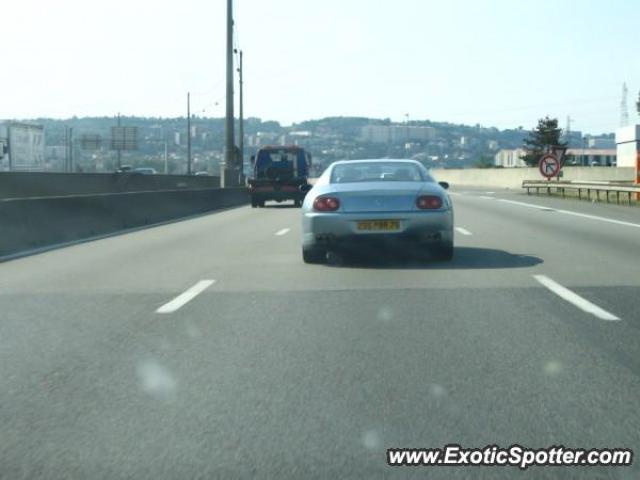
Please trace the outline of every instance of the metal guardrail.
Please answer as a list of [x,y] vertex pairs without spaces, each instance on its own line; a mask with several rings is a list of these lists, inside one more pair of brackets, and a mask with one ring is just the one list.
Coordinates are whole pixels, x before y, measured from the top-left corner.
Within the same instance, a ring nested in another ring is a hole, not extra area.
[[626,194],[630,206],[634,195],[640,195],[640,185],[636,185],[631,183],[593,182],[579,182],[575,181],[571,182],[550,181],[524,180],[522,184],[522,188],[526,188],[528,196],[531,194],[531,190],[535,189],[538,195],[541,189],[546,190],[549,195],[553,189],[564,197],[566,190],[578,191],[578,198],[582,199],[584,190],[586,190],[586,198],[591,200],[592,196],[591,191],[595,192],[597,200],[600,201],[601,192],[605,193],[607,203],[610,203],[610,194],[615,193],[616,202],[620,204],[620,194]]

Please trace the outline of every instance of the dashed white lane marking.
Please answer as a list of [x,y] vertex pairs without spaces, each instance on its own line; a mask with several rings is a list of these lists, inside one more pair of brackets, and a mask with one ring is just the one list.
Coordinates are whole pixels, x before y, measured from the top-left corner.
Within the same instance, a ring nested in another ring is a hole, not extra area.
[[480,195],[479,198],[486,199],[490,199],[492,200],[496,198],[494,197],[482,195]]
[[603,320],[613,321],[620,320],[620,318],[606,311],[556,282],[548,277],[541,275],[534,275],[533,277],[542,285],[563,299],[571,303],[580,309],[597,317]]
[[165,314],[173,313],[192,300],[216,282],[216,280],[202,280],[169,302],[165,304],[156,310],[156,313]]
[[289,231],[290,233],[290,228],[284,228],[275,233],[276,236],[281,236],[286,235]]
[[504,199],[500,199],[501,202],[517,205],[530,208],[533,208],[545,211],[554,211],[562,214],[604,222],[631,227],[640,228],[640,224],[618,220],[587,214],[580,213],[566,210],[549,208],[544,206],[515,201]]
[[470,236],[472,235],[472,233],[464,228],[460,227],[456,227],[455,230],[461,234],[463,235]]

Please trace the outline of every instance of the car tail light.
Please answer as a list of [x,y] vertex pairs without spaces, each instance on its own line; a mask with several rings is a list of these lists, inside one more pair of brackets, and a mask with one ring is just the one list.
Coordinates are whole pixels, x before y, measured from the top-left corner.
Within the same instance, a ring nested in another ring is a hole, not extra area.
[[441,197],[430,195],[425,196],[421,196],[416,199],[416,205],[418,209],[426,210],[429,209],[440,209],[443,204]]
[[336,211],[340,206],[340,202],[338,198],[332,197],[318,197],[313,201],[313,206],[314,210],[319,211]]

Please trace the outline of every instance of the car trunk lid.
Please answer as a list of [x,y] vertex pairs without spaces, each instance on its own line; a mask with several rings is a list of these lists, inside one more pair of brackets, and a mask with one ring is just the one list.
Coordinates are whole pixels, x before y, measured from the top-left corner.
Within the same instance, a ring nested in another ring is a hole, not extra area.
[[334,192],[338,194],[341,204],[341,210],[348,213],[363,212],[403,212],[415,210],[415,202],[424,185],[418,182],[383,182],[369,183],[365,184],[352,183],[334,186]]

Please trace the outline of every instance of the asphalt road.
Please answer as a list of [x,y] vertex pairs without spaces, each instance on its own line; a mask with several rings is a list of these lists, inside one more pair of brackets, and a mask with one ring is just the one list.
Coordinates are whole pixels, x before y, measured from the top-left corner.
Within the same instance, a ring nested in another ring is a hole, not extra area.
[[514,467],[391,467],[386,464],[387,448],[440,448],[450,443],[471,447],[523,445],[527,447],[630,448],[640,453],[640,209],[464,188],[452,190],[456,213],[456,258],[450,263],[417,262],[395,257],[360,259],[321,267],[303,264],[300,249],[300,210],[292,208],[237,209],[0,263],[0,479],[405,478],[640,478],[640,467],[535,467],[523,472]]

